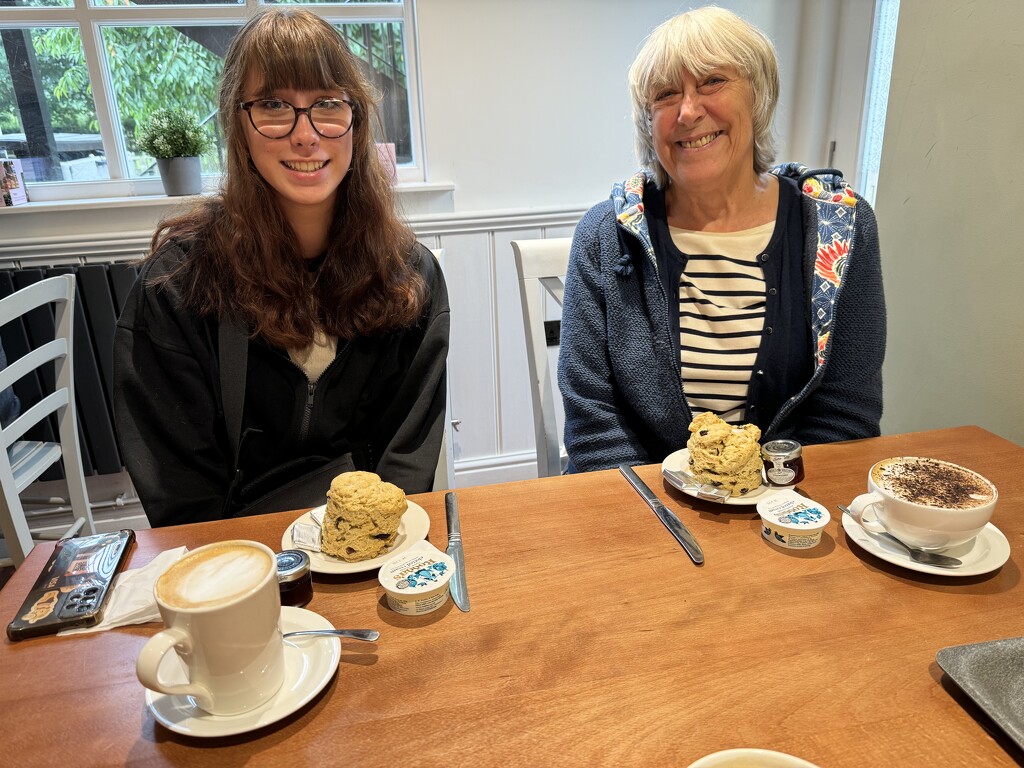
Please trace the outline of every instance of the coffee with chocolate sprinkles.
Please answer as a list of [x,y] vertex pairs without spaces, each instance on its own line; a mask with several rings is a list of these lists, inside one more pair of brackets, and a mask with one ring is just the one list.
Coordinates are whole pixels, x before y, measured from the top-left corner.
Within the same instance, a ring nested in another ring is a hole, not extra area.
[[972,471],[958,465],[934,459],[911,457],[897,457],[880,462],[872,469],[872,479],[877,486],[896,497],[917,504],[948,509],[969,509],[985,505],[995,497],[996,492],[994,486],[984,478]]

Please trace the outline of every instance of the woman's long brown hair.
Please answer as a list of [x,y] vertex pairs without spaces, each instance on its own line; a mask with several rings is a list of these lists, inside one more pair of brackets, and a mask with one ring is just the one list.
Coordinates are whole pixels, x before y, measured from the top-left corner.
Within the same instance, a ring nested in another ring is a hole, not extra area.
[[[297,8],[271,8],[259,12],[243,26],[228,48],[220,91],[220,118],[227,146],[227,170],[220,194],[195,206],[191,211],[160,223],[153,237],[152,254],[173,243],[192,242],[186,257],[158,282],[176,279],[185,305],[202,315],[233,316],[271,344],[285,348],[304,347],[312,341],[316,327],[341,338],[376,335],[412,324],[420,317],[428,290],[415,264],[409,263],[414,235],[397,214],[391,182],[378,155],[372,130],[377,117],[375,93],[336,30],[319,16]],[[339,187],[326,256],[317,271],[310,271],[298,249],[295,234],[275,201],[274,192],[252,164],[238,107],[247,79],[252,72],[260,76],[266,89],[335,89],[345,91],[354,104],[352,166]]]

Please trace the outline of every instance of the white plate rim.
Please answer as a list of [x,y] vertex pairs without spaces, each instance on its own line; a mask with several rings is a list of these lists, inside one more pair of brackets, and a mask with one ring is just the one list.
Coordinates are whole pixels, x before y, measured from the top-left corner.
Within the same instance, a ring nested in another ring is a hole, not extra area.
[[[324,574],[353,574],[378,569],[392,556],[408,549],[414,544],[425,539],[429,531],[429,516],[425,509],[414,502],[407,500],[407,509],[401,519],[396,543],[388,550],[378,557],[358,562],[349,562],[311,551],[305,551],[310,559],[310,567],[313,572]],[[311,512],[306,512],[289,525],[282,536],[282,549],[295,549],[291,528],[298,523],[315,524],[311,516]],[[323,510],[326,505],[322,505],[310,511]]]
[[[842,525],[849,538],[855,542],[860,548],[881,559],[894,565],[918,572],[942,576],[959,578],[985,574],[996,570],[1008,561],[1010,553],[1010,545],[1004,534],[992,523],[986,524],[968,552],[956,554],[965,564],[958,568],[943,568],[916,562],[911,559],[908,553],[898,549],[898,545],[886,545],[864,528],[848,515],[843,514]],[[974,562],[969,562],[969,557],[979,548],[979,544],[984,544],[989,548],[985,553],[975,556]]]
[[[312,642],[284,641],[286,660],[286,672],[293,672],[293,679],[284,681],[282,688],[271,700],[251,711],[228,717],[211,715],[195,708],[190,702],[190,697],[172,696],[146,689],[146,703],[155,720],[170,730],[184,735],[196,737],[223,737],[249,732],[272,724],[297,711],[315,697],[333,677],[339,665],[341,654],[340,638],[318,637]],[[312,629],[331,629],[334,625],[314,611],[283,605],[280,624],[282,632]],[[180,715],[185,711],[197,712],[182,719],[174,719],[173,715]],[[295,656],[303,657],[295,663]],[[289,665],[289,656],[294,660]]]
[[[774,488],[763,483],[763,478],[760,489],[740,497],[729,497],[723,502],[708,502],[714,504],[722,504],[730,506],[750,506],[755,505],[760,501],[782,490],[789,490],[781,488]],[[668,455],[661,464],[662,470],[666,468],[672,471],[683,471],[689,474],[688,462],[689,456],[688,448],[682,448]],[[700,498],[695,492],[676,488],[683,493],[694,498]],[[666,478],[667,482],[674,488],[676,487]]]

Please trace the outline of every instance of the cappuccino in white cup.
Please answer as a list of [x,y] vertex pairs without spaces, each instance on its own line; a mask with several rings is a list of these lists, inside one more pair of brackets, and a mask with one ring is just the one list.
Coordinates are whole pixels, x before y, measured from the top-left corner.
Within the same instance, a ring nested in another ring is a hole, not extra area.
[[[868,473],[868,493],[857,496],[850,505],[850,510],[863,527],[870,531],[886,531],[910,546],[928,550],[946,549],[973,540],[991,519],[998,496],[995,486],[988,480],[974,471],[950,462],[920,457],[894,457],[877,462]],[[865,520],[864,513],[870,509],[874,512],[875,520]]]
[[[193,697],[199,707],[214,715],[234,715],[256,708],[274,696],[282,685],[284,674],[283,643],[279,626],[281,607],[274,552],[259,542],[236,540],[209,544],[186,554],[160,576],[153,591],[166,628],[148,640],[137,659],[137,674],[144,687],[170,695]],[[158,671],[165,654],[175,650],[188,672],[188,684],[172,686],[161,680]]]

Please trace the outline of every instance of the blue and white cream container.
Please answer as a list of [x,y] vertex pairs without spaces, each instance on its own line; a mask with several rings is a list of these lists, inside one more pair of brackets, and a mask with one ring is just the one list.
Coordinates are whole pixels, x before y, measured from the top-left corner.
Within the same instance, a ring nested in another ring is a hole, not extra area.
[[759,501],[756,506],[762,525],[762,536],[773,544],[784,548],[795,549],[811,549],[820,543],[823,530],[830,520],[830,515],[824,505],[807,498],[793,490],[782,490]]
[[409,615],[420,615],[432,612],[443,606],[449,597],[449,582],[455,567],[453,559],[426,541],[421,541],[386,561],[379,570],[378,578],[385,591],[389,607],[399,613]]

